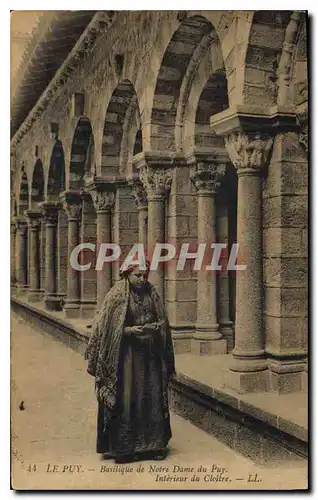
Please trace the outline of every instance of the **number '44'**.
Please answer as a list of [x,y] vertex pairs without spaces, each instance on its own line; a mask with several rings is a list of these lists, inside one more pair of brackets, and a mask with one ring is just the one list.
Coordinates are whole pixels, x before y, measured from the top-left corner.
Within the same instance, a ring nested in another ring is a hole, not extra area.
[[35,472],[36,470],[36,464],[29,464],[27,471],[30,472]]

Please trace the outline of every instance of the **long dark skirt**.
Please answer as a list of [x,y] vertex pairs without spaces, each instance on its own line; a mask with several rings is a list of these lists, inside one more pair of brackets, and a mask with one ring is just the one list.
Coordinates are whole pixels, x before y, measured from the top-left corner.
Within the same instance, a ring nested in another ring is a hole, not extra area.
[[159,350],[149,336],[140,337],[132,336],[123,339],[118,374],[118,386],[116,407],[106,429],[104,429],[104,406],[99,403],[97,429],[97,453],[109,453],[116,457],[138,453],[159,450],[165,448],[171,436],[169,413],[164,407],[162,371],[162,360]]

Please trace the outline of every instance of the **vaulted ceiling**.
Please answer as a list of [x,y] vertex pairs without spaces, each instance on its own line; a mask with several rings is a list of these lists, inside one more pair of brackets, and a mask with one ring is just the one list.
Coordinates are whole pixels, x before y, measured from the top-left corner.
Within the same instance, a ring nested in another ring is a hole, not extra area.
[[63,62],[67,57],[81,35],[96,13],[96,11],[51,11],[42,15],[27,45],[20,65],[15,75],[11,90],[11,137],[14,135],[42,94]]

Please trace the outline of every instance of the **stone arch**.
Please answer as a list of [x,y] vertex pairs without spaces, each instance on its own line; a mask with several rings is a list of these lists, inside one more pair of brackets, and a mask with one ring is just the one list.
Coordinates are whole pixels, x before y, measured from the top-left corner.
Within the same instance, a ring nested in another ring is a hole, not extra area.
[[74,134],[72,142],[71,151],[70,166],[69,187],[71,190],[75,190],[84,188],[85,180],[93,174],[92,169],[94,172],[94,141],[91,123],[87,117],[81,117],[78,121]]
[[142,144],[142,138],[140,114],[137,96],[133,84],[127,79],[119,83],[113,92],[108,105],[105,117],[103,132],[102,149],[101,173],[107,175],[111,174],[128,173],[132,170],[132,157],[134,153],[137,133]]
[[13,202],[13,217],[17,216],[18,214],[18,207],[16,199],[14,199]]
[[213,42],[219,43],[218,36],[211,22],[201,15],[195,15],[183,20],[178,28],[174,33],[168,45],[163,57],[157,79],[154,95],[151,117],[151,144],[153,149],[164,150],[175,150],[180,141],[178,137],[178,126],[182,126],[184,107],[189,96],[191,84],[201,59]]
[[24,215],[24,211],[28,209],[29,207],[29,186],[27,174],[25,170],[24,169],[24,164],[21,169],[19,192],[18,215],[22,216]]
[[216,147],[223,148],[225,153],[224,141],[223,138],[216,135],[210,127],[210,117],[222,111],[228,107],[227,82],[225,72],[216,72],[209,77],[201,93],[198,103],[195,116],[194,135],[193,141],[195,149],[198,149],[206,151]]
[[132,161],[135,154],[142,152],[143,148],[143,141],[142,126],[140,116],[140,111],[137,96],[135,93],[128,107],[124,124],[123,131],[120,159],[120,171],[126,174],[127,177],[131,177],[135,169],[135,166]]
[[31,195],[31,207],[33,207],[44,200],[45,190],[45,182],[43,166],[41,159],[37,159],[34,169],[32,178]]
[[307,56],[307,42],[306,19],[305,13],[297,13],[299,16],[299,21],[297,25],[294,18],[292,17],[290,24],[296,24],[294,28],[296,30],[292,63],[290,69],[290,76],[291,84],[290,99],[294,104],[299,112],[307,111],[308,107],[308,79]]
[[142,136],[142,132],[141,128],[139,128],[136,133],[134,144],[134,147],[133,154],[140,154],[138,153],[142,152],[143,148]]
[[252,105],[258,105],[264,107],[274,105],[277,101],[278,90],[277,73],[285,37],[285,31],[290,19],[292,11],[255,11],[253,17],[245,59],[245,69],[243,93],[243,99],[245,104]]
[[46,193],[48,201],[57,201],[61,192],[65,191],[65,162],[64,151],[62,143],[59,139],[54,144],[50,160],[49,170],[48,174],[47,187]]
[[306,14],[297,12],[291,18],[290,24],[286,31],[286,37],[295,34],[295,40],[292,64],[288,67],[289,71],[286,76],[289,99],[295,107],[300,128],[299,133],[299,142],[302,147],[303,154],[307,157],[308,153],[308,78],[307,53],[307,33]]

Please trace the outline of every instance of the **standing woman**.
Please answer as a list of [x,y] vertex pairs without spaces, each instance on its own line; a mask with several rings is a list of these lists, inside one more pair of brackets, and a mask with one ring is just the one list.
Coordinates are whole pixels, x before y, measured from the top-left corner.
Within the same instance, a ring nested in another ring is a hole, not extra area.
[[168,402],[168,383],[171,376],[175,371],[173,347],[169,325],[162,301],[155,289],[148,281],[149,266],[145,272],[137,266],[132,266],[121,273],[121,280],[113,286],[106,296],[102,308],[94,319],[92,335],[84,356],[88,361],[88,373],[94,376],[98,406],[97,439],[97,453],[101,453],[108,457],[114,457],[117,463],[130,462],[137,458],[163,459],[166,455],[166,447],[171,436]]

